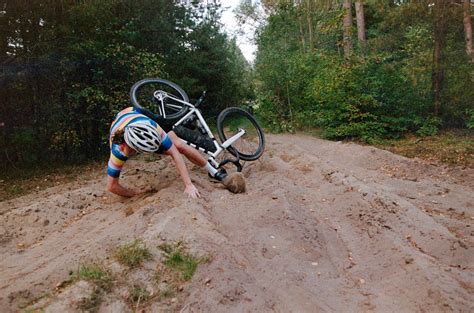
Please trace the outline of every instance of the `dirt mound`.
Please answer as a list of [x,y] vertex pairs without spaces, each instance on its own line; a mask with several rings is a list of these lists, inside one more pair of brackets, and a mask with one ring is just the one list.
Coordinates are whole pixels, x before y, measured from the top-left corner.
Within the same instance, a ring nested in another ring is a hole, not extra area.
[[[248,186],[246,193],[232,194],[221,185],[207,179],[207,175],[194,167],[190,175],[204,198],[196,200],[187,199],[182,193],[183,187],[170,160],[132,160],[126,163],[124,184],[157,189],[157,193],[148,193],[132,199],[124,199],[104,192],[105,177],[98,179],[56,187],[0,203],[1,224],[0,229],[0,305],[3,311],[15,311],[21,308],[43,308],[51,312],[82,310],[85,304],[94,306],[102,312],[128,312],[139,308],[148,311],[217,312],[234,312],[395,311],[455,311],[468,312],[474,310],[474,214],[473,171],[436,166],[398,156],[376,148],[325,141],[307,136],[268,136],[267,151],[259,161],[246,163],[243,171]],[[157,274],[165,262],[162,244],[179,242],[185,244],[190,254],[199,258],[209,256],[210,262],[195,263],[198,269],[190,281],[183,281],[171,290],[164,290],[163,281]],[[99,293],[90,281],[73,281],[70,274],[77,271],[80,264],[102,263],[115,277],[108,291]],[[133,271],[118,264],[114,256],[118,247],[138,237],[149,249],[150,257]]]
[[227,176],[223,181],[223,185],[230,191],[234,193],[240,193],[245,192],[246,188],[245,178],[244,178],[243,174],[239,173],[235,172],[237,173],[232,173]]

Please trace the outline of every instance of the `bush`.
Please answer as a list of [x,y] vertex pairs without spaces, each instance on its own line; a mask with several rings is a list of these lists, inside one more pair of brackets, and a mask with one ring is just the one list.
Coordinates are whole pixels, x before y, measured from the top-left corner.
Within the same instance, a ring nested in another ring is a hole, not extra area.
[[441,119],[435,117],[431,117],[426,120],[416,132],[416,134],[423,137],[432,136],[436,135],[442,123]]
[[[394,64],[380,56],[368,58],[356,58],[350,65],[340,58],[319,54],[310,58],[302,57],[293,63],[304,63],[304,71],[310,74],[293,77],[288,89],[294,91],[284,95],[290,97],[284,102],[276,96],[269,93],[260,100],[259,112],[266,125],[276,131],[287,131],[295,128],[318,127],[323,128],[323,136],[330,139],[359,138],[367,142],[383,138],[399,138],[405,131],[418,129],[417,120],[421,120],[429,105],[422,94],[418,93],[406,77],[396,69]],[[284,109],[291,109],[288,114]],[[301,86],[305,86],[300,93]]]
[[471,129],[473,129],[474,127],[474,109],[470,110],[466,110],[466,126]]

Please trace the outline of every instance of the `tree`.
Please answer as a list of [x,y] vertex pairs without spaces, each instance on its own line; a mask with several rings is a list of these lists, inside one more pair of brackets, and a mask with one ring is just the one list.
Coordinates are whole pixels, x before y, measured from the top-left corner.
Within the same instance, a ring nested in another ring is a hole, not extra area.
[[310,0],[307,0],[305,4],[306,4],[306,10],[305,8],[307,24],[308,29],[309,45],[309,50],[311,51],[313,48],[313,34],[312,15],[313,10],[312,3],[314,1]]
[[432,87],[434,98],[434,113],[437,117],[439,115],[442,101],[441,97],[444,78],[444,51],[446,43],[447,21],[446,11],[447,11],[448,0],[436,0],[434,4],[434,47],[433,54],[432,77]]
[[463,10],[464,16],[463,18],[464,30],[466,45],[466,53],[470,56],[472,56],[473,48],[473,36],[472,32],[471,15],[470,9],[471,5],[470,4],[470,0],[463,0]]
[[[472,87],[472,63],[465,63],[465,45],[461,20],[462,11],[461,0],[363,0],[346,1],[326,0],[313,1],[308,6],[308,0],[266,0],[264,3],[267,15],[266,22],[257,30],[258,46],[256,62],[256,73],[262,120],[276,130],[286,130],[302,127],[316,126],[323,129],[324,134],[332,138],[357,137],[367,140],[383,137],[396,138],[409,130],[423,134],[434,134],[439,126],[461,127],[469,123],[474,101],[474,91]],[[355,2],[357,21],[357,37],[365,56],[355,54],[352,49],[352,37],[351,2]],[[309,29],[312,29],[312,49],[308,49],[310,36]],[[370,45],[370,49],[363,49],[363,42]],[[308,16],[313,27],[309,28]],[[351,63],[346,61],[350,54]],[[344,54],[339,52],[344,46]]]
[[366,43],[366,34],[365,23],[364,6],[363,1],[359,0],[355,1],[356,16],[358,33],[358,37],[359,43],[360,44],[363,49]]
[[115,113],[129,104],[128,90],[133,83],[145,77],[165,77],[180,84],[193,98],[204,90],[208,91],[208,100],[203,106],[207,116],[226,106],[239,105],[252,96],[250,90],[249,69],[236,43],[223,32],[220,23],[220,6],[218,1],[120,0],[67,1],[61,0],[0,0],[0,126],[0,152],[0,171],[7,167],[7,161],[18,167],[33,165],[73,163],[101,156],[108,151],[107,138],[108,126]]
[[343,42],[344,54],[347,59],[352,53],[352,1],[350,0],[344,0],[343,3],[344,14],[343,21]]

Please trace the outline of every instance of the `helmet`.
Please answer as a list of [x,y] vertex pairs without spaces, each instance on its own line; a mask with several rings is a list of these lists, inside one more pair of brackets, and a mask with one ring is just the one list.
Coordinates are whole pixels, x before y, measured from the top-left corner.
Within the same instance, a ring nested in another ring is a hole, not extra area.
[[156,152],[159,148],[162,141],[160,136],[156,128],[149,124],[141,122],[136,122],[138,123],[133,123],[125,127],[125,133],[124,138],[127,145],[138,152]]

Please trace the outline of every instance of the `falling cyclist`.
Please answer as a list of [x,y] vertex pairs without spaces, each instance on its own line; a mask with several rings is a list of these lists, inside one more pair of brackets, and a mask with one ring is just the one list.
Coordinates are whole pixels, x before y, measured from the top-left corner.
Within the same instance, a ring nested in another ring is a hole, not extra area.
[[136,109],[130,107],[123,110],[117,114],[111,126],[109,140],[110,149],[111,149],[108,165],[108,171],[107,190],[115,194],[126,197],[132,197],[138,194],[145,192],[144,190],[128,189],[121,185],[119,181],[121,169],[130,156],[140,153],[156,153],[168,155],[172,157],[183,182],[185,186],[184,193],[192,198],[196,198],[200,197],[200,193],[192,183],[185,164],[181,154],[183,154],[193,163],[207,170],[210,176],[222,181],[225,176],[225,172],[218,171],[208,163],[198,151],[183,143],[172,130],[167,133],[153,120],[137,111]]

